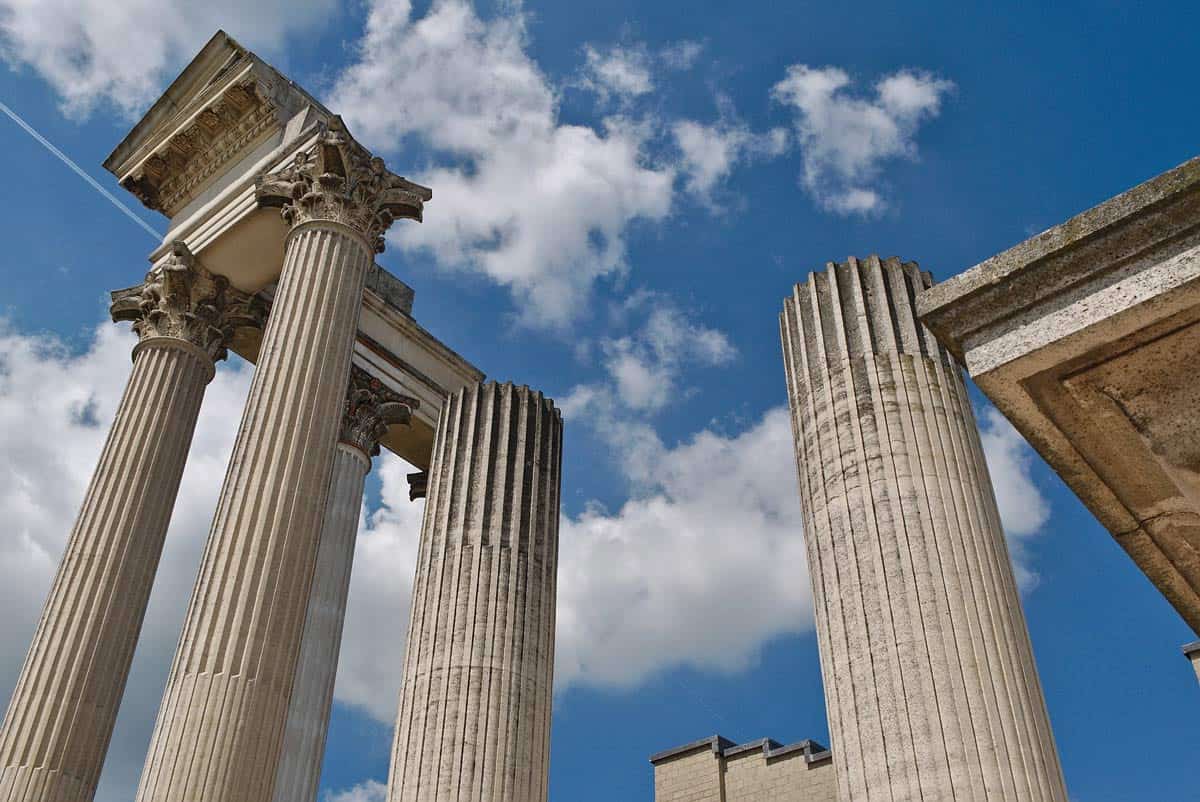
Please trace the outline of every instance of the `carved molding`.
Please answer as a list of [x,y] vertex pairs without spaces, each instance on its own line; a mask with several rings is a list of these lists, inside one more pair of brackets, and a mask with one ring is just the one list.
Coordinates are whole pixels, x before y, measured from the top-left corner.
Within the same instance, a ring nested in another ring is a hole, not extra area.
[[409,485],[409,493],[410,501],[426,498],[428,493],[429,473],[425,471],[406,474],[406,478]]
[[383,160],[373,155],[354,140],[339,117],[334,117],[324,128],[311,148],[297,154],[292,164],[278,172],[266,174],[257,178],[256,195],[259,208],[280,208],[284,219],[293,227],[315,220],[341,223],[363,234],[377,253],[384,250],[383,235],[397,217],[421,221],[424,203],[431,199],[432,191],[388,171]]
[[393,392],[380,381],[356,366],[352,366],[350,384],[345,401],[340,440],[371,457],[379,453],[379,442],[386,434],[390,425],[410,425],[413,410],[419,407],[419,400]]
[[226,347],[236,330],[243,327],[263,328],[268,308],[262,301],[231,286],[227,278],[211,273],[198,263],[185,244],[178,241],[172,244],[170,257],[147,273],[144,283],[138,286],[113,292],[110,311],[114,321],[132,321],[134,330],[142,341],[157,337],[177,338],[197,346],[217,361],[227,357]]
[[261,137],[275,123],[277,108],[270,98],[270,88],[254,79],[229,88],[141,165],[138,172],[125,178],[121,184],[146,206],[172,217],[194,196],[197,188],[240,152]]

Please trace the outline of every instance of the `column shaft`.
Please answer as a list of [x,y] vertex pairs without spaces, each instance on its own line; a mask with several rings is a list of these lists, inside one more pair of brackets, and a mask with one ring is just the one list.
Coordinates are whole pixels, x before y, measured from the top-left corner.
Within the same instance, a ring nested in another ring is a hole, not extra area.
[[439,424],[424,517],[388,793],[389,802],[546,802],[552,694],[562,419],[549,400],[525,387],[490,384],[462,389],[448,399]]
[[278,775],[274,793],[275,802],[316,802],[331,709],[356,538],[366,476],[371,467],[369,457],[359,448],[339,442],[335,458],[329,499],[327,504],[298,665],[291,697]]
[[271,799],[330,480],[366,272],[372,256],[364,238],[340,225],[318,222],[300,224],[289,235],[282,272],[251,389],[156,726],[137,798],[141,802],[260,802]]
[[971,406],[959,368],[914,316],[914,296],[931,282],[914,264],[874,257],[833,265],[796,287],[780,319],[799,471],[803,516],[825,690],[840,798],[864,802],[914,800],[1066,800],[1066,793],[1014,577]]
[[213,375],[212,358],[198,347],[181,340],[161,337],[142,342],[136,353],[132,372],[67,546],[0,733],[0,800],[83,802],[93,797],[118,711],[206,386]]

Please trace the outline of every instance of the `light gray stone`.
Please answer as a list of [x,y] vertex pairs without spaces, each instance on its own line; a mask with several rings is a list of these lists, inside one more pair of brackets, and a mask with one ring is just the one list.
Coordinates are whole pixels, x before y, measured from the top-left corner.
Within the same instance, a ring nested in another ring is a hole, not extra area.
[[421,537],[388,792],[389,802],[546,802],[550,744],[562,438],[562,418],[549,399],[528,388],[490,383],[456,391],[445,404],[436,442]]
[[838,802],[835,773],[830,751],[814,741],[806,740],[784,746],[767,738],[738,745],[718,735],[677,748],[658,753],[650,758],[654,771],[655,802]]
[[926,291],[917,299],[922,320],[966,365],[976,383],[1091,510],[1194,630],[1200,633],[1200,429],[1194,411],[1200,401],[1200,159],[1193,159]]
[[279,207],[289,227],[285,259],[251,388],[139,787],[138,802],[261,802],[272,798],[332,472],[366,274],[392,216],[417,216],[427,192],[389,173],[335,120],[291,167],[260,180],[258,198],[263,207]]
[[177,244],[170,256],[150,272],[141,286],[114,293],[113,317],[132,321],[139,336],[132,372],[67,546],[0,732],[0,799],[9,802],[87,802],[93,798],[118,712],[205,389],[236,326],[262,324],[261,308],[195,263],[187,249]]
[[839,798],[846,800],[1028,800],[1066,802],[1066,793],[1011,565],[969,399],[958,366],[916,318],[913,297],[931,283],[915,264],[874,257],[834,264],[795,287],[780,320],[800,480],[803,520]]
[[316,802],[331,710],[365,480],[380,440],[392,425],[408,425],[415,400],[397,396],[360,370],[354,368],[342,418],[341,432],[335,457],[329,499],[326,506],[298,665],[291,696],[274,797],[275,802]]

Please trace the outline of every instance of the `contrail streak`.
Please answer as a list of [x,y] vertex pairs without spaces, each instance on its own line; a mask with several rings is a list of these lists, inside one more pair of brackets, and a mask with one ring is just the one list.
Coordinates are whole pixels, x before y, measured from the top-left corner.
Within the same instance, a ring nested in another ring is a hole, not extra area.
[[116,207],[148,233],[157,240],[161,240],[163,235],[142,219],[120,200],[107,190],[71,159],[38,132],[8,106],[0,100],[0,110],[30,135]]

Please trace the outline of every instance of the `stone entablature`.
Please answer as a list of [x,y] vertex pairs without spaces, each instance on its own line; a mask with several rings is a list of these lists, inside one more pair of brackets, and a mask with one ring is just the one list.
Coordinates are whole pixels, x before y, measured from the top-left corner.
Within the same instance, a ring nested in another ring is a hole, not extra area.
[[805,740],[785,746],[766,738],[739,745],[719,735],[652,755],[650,759],[655,775],[655,802],[837,802],[836,782],[830,750],[813,740]]
[[[430,190],[382,170],[381,162],[356,143],[339,118],[293,82],[223,32],[216,34],[106,160],[105,167],[150,207],[170,217],[167,237],[149,257],[155,265],[169,259],[180,242],[209,273],[227,278],[231,289],[271,299],[282,267],[284,243],[290,228],[313,214],[334,214],[326,202],[337,194],[342,219],[378,249],[381,226],[396,216],[419,219]],[[412,290],[376,264],[368,273],[353,362],[392,390],[420,401],[409,427],[391,427],[381,444],[420,469],[427,468],[443,400],[453,390],[483,381],[485,375],[412,319]],[[262,332],[248,328],[234,332],[228,349],[256,363]],[[370,186],[374,198],[368,210],[355,195]],[[291,223],[281,215],[282,207],[291,207]],[[356,180],[347,183],[347,168],[356,173]]]
[[149,208],[173,218],[232,163],[283,128],[287,121],[307,104],[317,102],[292,83],[223,33],[216,34],[103,164],[123,186]]
[[921,319],[966,366],[976,383],[1083,501],[1196,632],[1200,632],[1200,432],[1194,412],[1200,403],[1200,161],[1197,157],[1028,240],[922,293],[916,302]]

